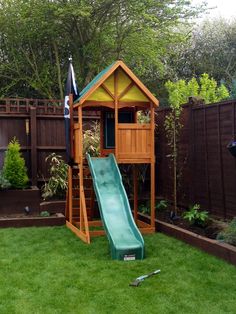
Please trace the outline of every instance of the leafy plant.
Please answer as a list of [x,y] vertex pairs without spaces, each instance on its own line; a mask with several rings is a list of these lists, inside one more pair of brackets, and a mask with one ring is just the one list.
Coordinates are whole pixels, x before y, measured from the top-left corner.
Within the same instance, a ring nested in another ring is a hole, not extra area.
[[222,84],[218,87],[217,88],[217,83],[212,77],[211,79],[207,73],[203,73],[200,78],[200,89],[199,96],[204,99],[204,100],[206,104],[216,102],[229,98],[229,92],[227,88],[226,88],[224,84]]
[[170,106],[177,103],[179,104],[183,104],[188,102],[189,97],[195,97],[203,100],[207,104],[220,101],[226,99],[228,99],[230,95],[228,90],[223,82],[218,86],[216,81],[214,78],[210,78],[209,74],[204,73],[198,78],[200,79],[193,78],[187,82],[187,81],[183,80],[179,80],[175,82],[167,81],[165,85],[169,95],[169,100]]
[[89,153],[91,156],[95,157],[99,156],[100,150],[100,126],[98,122],[93,122],[92,127],[84,132],[83,135],[83,154]]
[[10,184],[12,188],[22,189],[27,187],[27,184],[29,180],[27,173],[27,170],[25,165],[25,161],[20,151],[20,145],[17,139],[14,137],[10,142],[8,145],[7,150],[5,154],[3,170],[3,176]]
[[143,214],[150,214],[150,206],[149,206],[142,204],[141,204],[138,209],[139,212]]
[[161,200],[156,204],[155,208],[157,208],[155,209],[159,211],[160,210],[165,210],[168,206],[168,202],[165,200]]
[[11,185],[9,181],[4,177],[2,171],[0,171],[0,190],[3,189],[7,189],[11,187]]
[[200,207],[200,205],[198,204],[194,204],[189,210],[183,213],[183,218],[187,220],[190,224],[193,224],[203,226],[206,222],[208,218],[208,212],[206,211],[199,211]]
[[226,229],[218,234],[217,236],[217,240],[223,240],[225,242],[236,246],[236,216],[230,223]]
[[51,153],[45,160],[46,162],[49,161],[50,169],[49,171],[51,176],[48,182],[43,185],[42,190],[42,195],[43,199],[47,199],[56,196],[60,198],[64,196],[67,189],[67,180],[68,166],[64,161],[61,156],[54,153]]
[[150,112],[140,111],[138,111],[137,114],[137,119],[138,123],[150,123]]
[[43,217],[49,217],[50,215],[51,214],[47,211],[42,211],[41,213],[40,211],[40,216]]

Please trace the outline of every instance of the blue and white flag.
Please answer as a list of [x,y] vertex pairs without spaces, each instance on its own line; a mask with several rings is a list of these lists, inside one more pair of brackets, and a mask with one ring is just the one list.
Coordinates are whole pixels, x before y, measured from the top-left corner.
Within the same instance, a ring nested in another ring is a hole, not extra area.
[[72,58],[69,58],[70,64],[69,62],[69,66],[67,78],[65,90],[64,110],[65,126],[65,130],[66,148],[67,162],[69,165],[73,164],[73,157],[71,151],[72,151],[70,135],[70,110],[69,95],[71,94],[73,95],[73,99],[74,101],[77,97],[78,99],[79,94],[76,82],[75,75],[72,63]]

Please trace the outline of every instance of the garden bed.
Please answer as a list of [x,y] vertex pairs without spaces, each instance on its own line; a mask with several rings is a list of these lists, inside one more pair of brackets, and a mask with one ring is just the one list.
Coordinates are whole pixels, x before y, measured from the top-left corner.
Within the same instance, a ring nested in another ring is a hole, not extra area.
[[28,207],[31,212],[33,213],[37,213],[39,212],[40,204],[40,190],[36,187],[31,187],[30,189],[26,189],[20,190],[21,189],[11,190],[12,189],[6,190],[0,190],[0,215],[17,214],[19,214],[24,213],[25,207]]
[[164,222],[168,223],[189,231],[208,238],[211,239],[216,239],[219,232],[220,232],[228,225],[223,220],[217,217],[212,216],[208,219],[207,220],[205,225],[201,226],[202,225],[191,224],[186,220],[182,218],[181,214],[176,218],[178,219],[171,219],[170,216],[170,211],[166,210],[167,211],[159,211],[157,215],[157,219]]
[[[187,230],[175,225],[156,219],[155,222],[156,230],[168,235],[176,238],[182,241],[200,249],[208,253],[223,259],[231,264],[236,265],[236,247],[216,240],[208,238],[204,236],[197,234],[192,231]],[[149,216],[139,213],[139,218],[145,221],[149,222],[150,220]]]
[[56,213],[51,215],[47,217],[45,217],[38,215],[34,214],[30,215],[18,214],[6,215],[0,216],[0,228],[19,227],[30,227],[37,226],[35,227],[50,226],[57,226],[64,225],[65,223],[65,217],[64,215],[60,213]]

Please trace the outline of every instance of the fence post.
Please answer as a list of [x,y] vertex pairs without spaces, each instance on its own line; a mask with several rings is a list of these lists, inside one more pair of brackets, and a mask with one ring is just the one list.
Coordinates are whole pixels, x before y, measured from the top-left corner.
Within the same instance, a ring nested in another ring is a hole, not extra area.
[[195,160],[194,153],[195,149],[194,144],[195,144],[194,137],[194,133],[195,129],[193,111],[193,102],[191,98],[189,98],[189,112],[190,110],[189,117],[189,167],[190,171],[189,197],[190,204],[194,204],[195,199],[194,190],[194,165],[195,167],[194,160]]
[[31,148],[31,182],[32,186],[37,186],[37,139],[36,112],[36,108],[31,106],[30,109],[30,130]]
[[225,191],[224,172],[224,168],[222,152],[221,133],[220,114],[220,104],[218,104],[217,107],[217,128],[218,146],[218,151],[220,166],[221,187],[222,199],[222,204],[224,216],[224,218],[225,220],[227,215],[226,208]]

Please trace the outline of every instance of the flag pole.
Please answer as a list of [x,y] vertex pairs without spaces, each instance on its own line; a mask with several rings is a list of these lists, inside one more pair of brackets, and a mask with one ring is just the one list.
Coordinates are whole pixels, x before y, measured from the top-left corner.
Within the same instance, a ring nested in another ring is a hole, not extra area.
[[74,139],[73,141],[74,122],[73,118],[74,118],[74,112],[73,106],[74,100],[78,98],[79,94],[72,62],[72,56],[70,55],[71,56],[67,59],[69,60],[69,65],[66,84],[65,89],[64,113],[65,123],[66,148],[67,154],[67,162],[69,165],[73,165],[74,161]]
[[74,160],[74,137],[73,139],[74,135],[74,118],[73,101],[73,95],[71,92],[69,95],[69,99],[70,115],[70,149],[71,159]]
[[[70,117],[70,152],[71,158],[74,162],[74,131],[74,118],[73,101],[73,94],[71,90],[70,89],[69,99]],[[70,64],[71,67],[72,65],[72,55],[70,55],[68,59]]]

